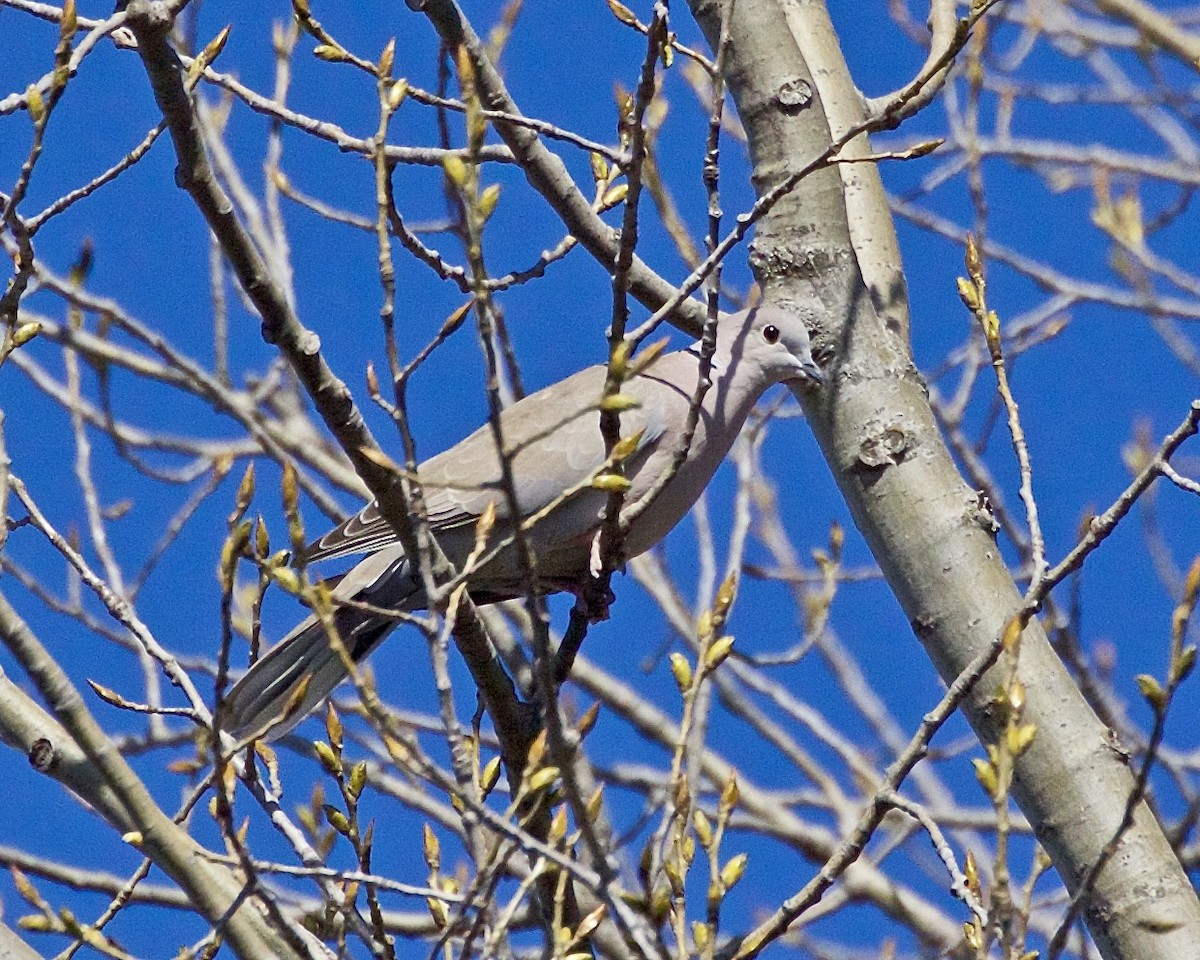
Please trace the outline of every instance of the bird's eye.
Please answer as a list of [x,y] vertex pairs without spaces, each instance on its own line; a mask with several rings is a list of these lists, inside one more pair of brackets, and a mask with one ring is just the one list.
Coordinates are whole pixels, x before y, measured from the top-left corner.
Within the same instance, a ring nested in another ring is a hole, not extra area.
[[780,331],[775,325],[768,325],[763,328],[763,336],[768,344],[773,344],[777,343],[780,337]]

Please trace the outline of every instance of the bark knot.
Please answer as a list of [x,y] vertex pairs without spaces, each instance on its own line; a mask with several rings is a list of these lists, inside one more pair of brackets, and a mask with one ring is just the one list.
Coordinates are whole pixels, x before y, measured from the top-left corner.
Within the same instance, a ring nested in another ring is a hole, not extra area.
[[321,346],[321,342],[319,337],[315,332],[309,331],[305,331],[298,344],[301,353],[307,356],[315,356],[320,352]]
[[990,499],[984,490],[977,490],[968,496],[965,518],[968,523],[974,523],[994,538],[1001,531],[1001,526],[994,513]]
[[869,469],[881,469],[901,462],[913,444],[913,439],[903,424],[897,421],[885,424],[879,421],[868,421],[863,428],[863,436],[859,445],[859,462]]
[[785,79],[775,94],[775,99],[781,111],[787,114],[796,114],[811,104],[813,97],[813,88],[804,78],[796,76]]
[[45,738],[38,738],[31,746],[28,752],[28,759],[32,767],[39,772],[46,772],[54,766],[58,758],[58,751],[50,740]]

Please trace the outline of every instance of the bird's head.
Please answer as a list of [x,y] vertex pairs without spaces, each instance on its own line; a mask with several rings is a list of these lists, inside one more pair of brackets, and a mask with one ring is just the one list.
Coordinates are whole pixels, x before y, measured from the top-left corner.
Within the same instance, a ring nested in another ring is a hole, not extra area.
[[824,380],[824,375],[812,356],[809,334],[800,316],[790,311],[763,303],[747,312],[731,315],[732,326],[741,328],[736,330],[733,351],[735,355],[741,353],[739,362],[753,364],[761,369],[769,383],[798,380],[821,384]]

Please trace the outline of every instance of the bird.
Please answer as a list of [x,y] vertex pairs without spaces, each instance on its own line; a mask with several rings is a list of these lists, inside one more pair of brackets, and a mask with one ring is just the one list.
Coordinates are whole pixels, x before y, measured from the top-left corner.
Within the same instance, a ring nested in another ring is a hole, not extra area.
[[[784,381],[819,384],[825,379],[812,354],[809,335],[798,313],[764,302],[751,309],[717,316],[708,390],[704,393],[687,453],[672,473],[702,369],[701,342],[637,365],[619,390],[633,404],[619,415],[620,431],[632,450],[621,463],[627,482],[621,516],[633,516],[622,546],[628,559],[651,549],[691,510],[735,441],[750,412],[767,389]],[[608,368],[597,364],[528,395],[504,409],[499,418],[501,436],[509,452],[519,518],[537,517],[524,536],[536,559],[539,584],[548,592],[582,587],[594,566],[595,542],[610,495],[592,481],[609,463],[600,426],[600,405]],[[467,591],[478,604],[522,596],[528,579],[512,541],[515,520],[501,486],[501,462],[490,423],[417,467],[431,534],[457,570],[473,556],[480,515],[495,510],[488,543],[510,543],[488,553],[468,572]],[[348,599],[385,610],[411,613],[426,605],[422,576],[374,501],[308,546],[306,563],[365,555],[332,585],[333,622],[351,661],[360,663],[397,625],[399,618],[345,604]],[[221,728],[240,744],[261,737],[277,738],[308,715],[348,675],[342,658],[330,642],[327,626],[311,614],[250,667],[228,692],[221,706]]]

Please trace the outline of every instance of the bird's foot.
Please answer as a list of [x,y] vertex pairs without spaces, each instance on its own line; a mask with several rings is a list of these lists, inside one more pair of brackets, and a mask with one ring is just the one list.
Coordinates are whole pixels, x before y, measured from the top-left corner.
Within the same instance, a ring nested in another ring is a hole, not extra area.
[[616,600],[616,593],[606,584],[603,588],[603,595],[600,595],[599,585],[593,581],[583,585],[572,587],[571,592],[575,598],[575,604],[573,612],[585,618],[586,624],[591,625],[605,621],[610,618],[610,609]]

